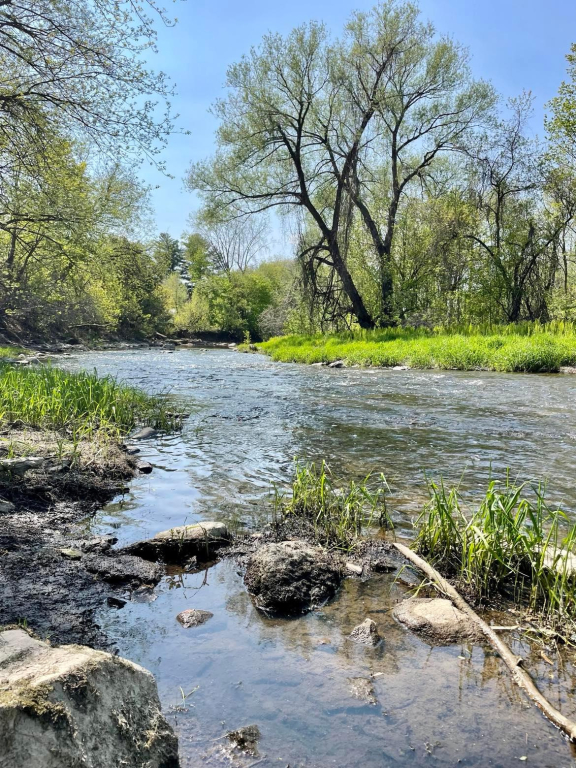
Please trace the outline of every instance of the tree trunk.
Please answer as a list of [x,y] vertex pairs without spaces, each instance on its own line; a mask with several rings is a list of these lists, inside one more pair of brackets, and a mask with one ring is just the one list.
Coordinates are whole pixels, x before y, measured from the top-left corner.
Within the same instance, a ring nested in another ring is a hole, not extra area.
[[328,246],[335,269],[342,283],[343,288],[351,303],[353,311],[361,328],[366,329],[374,329],[375,323],[367,309],[355,285],[348,269],[342,257],[337,239],[337,235],[332,234],[328,239]]

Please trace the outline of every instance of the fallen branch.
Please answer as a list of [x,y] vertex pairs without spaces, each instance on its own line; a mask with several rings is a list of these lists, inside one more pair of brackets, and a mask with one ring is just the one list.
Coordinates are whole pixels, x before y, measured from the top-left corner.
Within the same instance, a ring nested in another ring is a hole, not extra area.
[[442,593],[448,596],[459,609],[468,615],[481,630],[489,643],[498,653],[510,671],[514,680],[551,722],[567,734],[572,741],[576,741],[576,723],[567,718],[550,703],[540,692],[529,675],[521,666],[523,659],[515,655],[486,622],[478,615],[449,583],[428,563],[403,544],[394,542],[396,549],[422,571],[432,580]]

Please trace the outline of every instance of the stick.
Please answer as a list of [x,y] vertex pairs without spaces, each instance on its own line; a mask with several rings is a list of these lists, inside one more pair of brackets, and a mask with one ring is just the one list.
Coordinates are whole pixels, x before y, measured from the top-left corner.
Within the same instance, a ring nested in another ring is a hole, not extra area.
[[521,666],[523,659],[513,654],[509,647],[499,638],[493,630],[467,603],[451,585],[428,563],[403,544],[394,541],[395,548],[435,582],[440,591],[447,595],[458,608],[469,616],[481,630],[488,641],[498,653],[510,671],[514,680],[551,722],[567,734],[572,741],[576,741],[576,723],[567,718],[552,705],[540,692],[527,672]]

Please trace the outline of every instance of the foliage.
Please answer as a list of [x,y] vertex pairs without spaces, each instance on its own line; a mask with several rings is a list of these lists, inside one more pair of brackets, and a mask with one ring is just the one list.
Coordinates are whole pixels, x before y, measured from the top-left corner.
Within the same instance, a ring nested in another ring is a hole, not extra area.
[[569,324],[564,332],[554,333],[555,325],[548,331],[540,328],[532,334],[517,332],[513,325],[504,329],[488,328],[486,334],[471,326],[463,332],[429,331],[425,329],[395,329],[324,336],[295,335],[271,339],[259,347],[275,360],[286,362],[327,363],[342,359],[348,365],[391,367],[401,365],[417,368],[435,368],[461,370],[487,370],[517,372],[556,372],[562,366],[574,366],[576,362],[576,330]]
[[512,484],[508,478],[503,487],[491,480],[484,499],[473,513],[467,513],[462,509],[457,489],[448,490],[441,484],[430,483],[430,502],[416,523],[418,531],[415,548],[447,574],[472,591],[479,600],[488,600],[498,595],[513,599],[543,613],[553,620],[574,622],[576,618],[576,572],[574,568],[576,549],[576,526],[568,527],[565,513],[547,506],[542,486],[532,490],[534,499],[527,497],[525,486]]
[[109,377],[99,378],[96,374],[84,373],[72,373],[52,367],[15,368],[0,364],[0,423],[9,424],[16,421],[23,422],[26,426],[46,428],[61,431],[78,438],[98,433],[114,436],[124,435],[137,425],[149,425],[157,428],[166,429],[175,426],[173,419],[167,415],[165,401],[158,397],[151,397],[139,390],[116,381]]
[[276,489],[276,509],[280,508],[284,515],[304,519],[312,524],[315,538],[323,543],[347,550],[352,549],[356,540],[365,528],[376,524],[382,527],[393,528],[386,506],[386,495],[388,488],[385,479],[381,474],[376,481],[370,475],[358,483],[353,481],[346,485],[333,477],[331,471],[323,460],[319,468],[314,464],[302,464],[296,460],[290,497],[285,499]]

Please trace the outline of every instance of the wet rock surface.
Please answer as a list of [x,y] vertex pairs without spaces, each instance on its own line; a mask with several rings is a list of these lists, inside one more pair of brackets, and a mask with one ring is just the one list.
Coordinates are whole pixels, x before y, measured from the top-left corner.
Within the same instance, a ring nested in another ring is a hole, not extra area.
[[350,689],[350,691],[354,697],[359,699],[369,704],[373,705],[377,705],[377,699],[374,688],[373,681],[369,678],[355,677],[353,678],[348,678]]
[[54,647],[32,637],[21,629],[9,629],[0,633],[0,753],[3,763],[11,768],[76,768],[81,765],[90,768],[117,768],[130,765],[151,768],[178,768],[178,740],[162,715],[155,680],[149,672],[133,663],[113,655],[78,645]]
[[160,532],[151,539],[140,541],[126,547],[119,551],[124,554],[133,555],[154,561],[161,560],[168,562],[180,562],[193,557],[206,560],[210,559],[217,550],[229,544],[231,540],[230,534],[225,524],[218,522],[209,521],[190,525],[180,526]]
[[230,732],[226,734],[229,741],[242,751],[253,756],[258,756],[257,744],[261,737],[261,733],[257,725],[250,725]]
[[335,595],[342,579],[342,562],[335,556],[330,554],[323,548],[311,545],[304,541],[283,541],[285,542],[264,544],[247,561],[245,583],[257,606],[261,610],[290,615],[303,613],[322,604]]
[[177,619],[180,624],[187,628],[196,627],[203,624],[213,617],[212,613],[208,611],[195,609],[186,609],[177,615]]
[[411,598],[401,602],[394,608],[393,613],[395,619],[412,631],[438,643],[454,643],[463,640],[480,641],[484,638],[481,631],[467,615],[455,607],[450,600],[442,598]]
[[373,647],[377,646],[382,640],[378,632],[376,623],[371,618],[366,618],[363,622],[354,628],[350,634],[350,639],[357,643]]
[[84,563],[87,570],[105,581],[127,583],[137,587],[143,584],[156,584],[162,578],[164,571],[161,565],[147,561],[131,555],[123,555],[111,556],[94,554],[85,556]]

